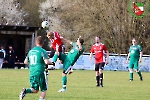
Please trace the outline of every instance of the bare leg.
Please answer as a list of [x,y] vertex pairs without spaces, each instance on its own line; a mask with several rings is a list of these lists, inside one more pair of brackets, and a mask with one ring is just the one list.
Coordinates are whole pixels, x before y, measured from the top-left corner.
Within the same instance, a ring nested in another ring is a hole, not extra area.
[[42,92],[41,91],[40,97],[41,99],[45,99],[46,95],[46,91]]

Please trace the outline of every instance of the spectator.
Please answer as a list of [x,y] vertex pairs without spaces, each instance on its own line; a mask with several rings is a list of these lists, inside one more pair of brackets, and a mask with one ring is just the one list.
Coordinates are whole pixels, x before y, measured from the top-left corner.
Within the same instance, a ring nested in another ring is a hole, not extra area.
[[16,57],[15,52],[12,46],[9,46],[8,59],[9,68],[14,68],[15,62],[15,58],[17,58],[17,55]]
[[2,68],[4,60],[6,56],[6,51],[4,50],[4,46],[1,46],[0,55],[0,70]]

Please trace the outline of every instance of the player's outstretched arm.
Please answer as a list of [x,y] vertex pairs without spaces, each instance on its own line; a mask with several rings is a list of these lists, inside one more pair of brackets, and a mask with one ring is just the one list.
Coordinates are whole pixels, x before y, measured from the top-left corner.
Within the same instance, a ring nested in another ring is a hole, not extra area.
[[130,57],[130,53],[129,52],[127,58],[126,63],[128,63]]
[[70,44],[72,43],[72,41],[65,38],[61,37],[61,40]]
[[106,66],[109,62],[109,51],[107,49],[106,54]]
[[24,62],[24,64],[28,65],[28,59],[25,59]]
[[80,52],[82,50],[82,46],[79,39],[82,37],[79,37],[77,41],[77,45],[79,46]]
[[50,59],[45,59],[44,61],[46,65],[53,65],[53,63],[48,60]]
[[142,60],[143,52],[141,50],[140,55],[139,61],[141,64]]
[[91,51],[90,56],[90,58],[88,59],[92,60],[92,57],[93,53]]

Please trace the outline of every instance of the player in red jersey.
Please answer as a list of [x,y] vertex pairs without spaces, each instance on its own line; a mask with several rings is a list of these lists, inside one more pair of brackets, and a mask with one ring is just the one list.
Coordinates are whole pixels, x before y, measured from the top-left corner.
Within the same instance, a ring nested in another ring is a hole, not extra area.
[[62,43],[63,39],[63,36],[62,38],[58,32],[49,32],[48,31],[47,36],[49,39],[51,43],[51,46],[52,50],[49,56],[50,56],[51,59],[54,55],[55,53],[55,51],[60,52],[62,52],[62,48],[63,42]]
[[[59,57],[60,59],[61,54],[59,56],[59,52],[60,53],[65,53],[65,49],[63,45],[63,42],[61,42],[67,40],[61,36],[60,35],[58,32],[47,32],[47,36],[49,39],[51,43],[51,48],[52,48],[51,52],[49,56],[51,59],[53,56],[53,64],[56,65],[54,63],[56,62]],[[74,70],[70,69],[69,73],[72,73],[73,71]],[[57,54],[54,53],[57,52]]]
[[[50,41],[51,42],[51,46],[50,46],[52,50],[51,51],[49,55],[50,58],[53,58],[53,63],[52,61],[53,65],[55,65],[54,62],[56,62],[59,57],[60,56],[55,56],[55,54],[54,56],[55,52],[62,53],[63,48],[62,44],[63,46],[63,41],[62,43],[63,39],[63,36],[62,38],[58,32],[47,32],[47,37]],[[46,73],[48,76],[48,66],[46,66]],[[65,52],[64,50],[63,52]]]
[[[95,37],[95,41],[96,43],[91,47],[90,54],[90,59],[92,59],[92,56],[94,52],[95,54],[95,67],[96,77],[97,85],[95,86],[99,86],[103,87],[103,69],[105,64],[108,64],[109,56],[109,52],[106,46],[102,43],[100,41],[101,38],[97,36]],[[106,52],[106,56],[105,58],[105,54]]]

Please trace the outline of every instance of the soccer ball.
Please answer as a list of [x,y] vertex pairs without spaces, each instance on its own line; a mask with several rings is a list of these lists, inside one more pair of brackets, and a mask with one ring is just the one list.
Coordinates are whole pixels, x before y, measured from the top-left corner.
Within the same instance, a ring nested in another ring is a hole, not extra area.
[[43,21],[41,25],[43,28],[48,28],[49,26],[49,22],[47,21]]

